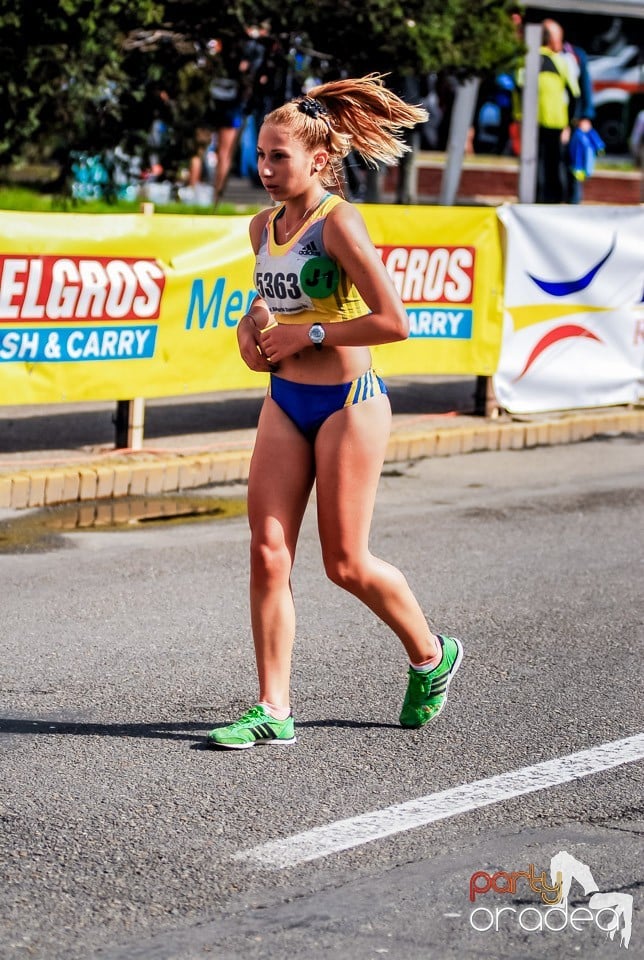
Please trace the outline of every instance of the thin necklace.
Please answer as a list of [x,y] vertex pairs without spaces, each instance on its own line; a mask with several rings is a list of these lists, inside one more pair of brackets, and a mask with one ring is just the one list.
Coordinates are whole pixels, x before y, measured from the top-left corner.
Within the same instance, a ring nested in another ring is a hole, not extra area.
[[315,201],[314,201],[299,219],[291,229],[287,228],[285,217],[284,220],[284,225],[285,239],[288,241],[297,228],[301,225],[315,208],[319,206],[325,194],[323,194]]

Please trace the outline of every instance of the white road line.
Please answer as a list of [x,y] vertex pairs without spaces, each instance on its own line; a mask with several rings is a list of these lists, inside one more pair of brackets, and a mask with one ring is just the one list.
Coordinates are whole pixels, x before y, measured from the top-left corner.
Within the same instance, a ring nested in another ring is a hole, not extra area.
[[357,846],[404,831],[522,795],[575,780],[644,758],[644,732],[631,737],[603,744],[593,748],[432,794],[413,800],[339,821],[238,852],[234,859],[249,861],[273,869],[285,868]]

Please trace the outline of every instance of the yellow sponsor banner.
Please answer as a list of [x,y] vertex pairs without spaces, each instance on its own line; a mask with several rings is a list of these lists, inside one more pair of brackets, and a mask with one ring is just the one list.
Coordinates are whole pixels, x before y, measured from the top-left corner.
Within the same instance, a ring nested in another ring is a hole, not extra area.
[[374,364],[382,374],[465,374],[490,375],[495,371],[499,356],[502,330],[502,266],[500,238],[496,210],[492,208],[469,208],[377,205],[362,208],[370,234],[405,305],[410,321],[410,338],[406,342],[374,347]]
[[252,259],[248,239],[248,217],[217,217],[1,213],[0,222],[0,402],[13,404],[167,396],[257,386],[257,376],[248,371],[238,355],[235,328],[252,298]]
[[[248,370],[238,355],[235,328],[255,296],[252,284],[253,259],[248,240],[249,217],[167,216],[0,213],[0,403],[9,404],[153,397],[257,387],[266,379]],[[374,349],[377,368],[387,374],[440,373],[489,374],[495,370],[501,335],[500,303],[500,250],[495,210],[369,206],[362,208],[369,230],[410,314],[411,340]]]

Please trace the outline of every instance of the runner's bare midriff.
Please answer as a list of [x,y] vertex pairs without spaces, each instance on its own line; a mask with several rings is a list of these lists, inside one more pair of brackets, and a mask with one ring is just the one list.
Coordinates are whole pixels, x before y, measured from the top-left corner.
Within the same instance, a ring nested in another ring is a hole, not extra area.
[[300,351],[296,354],[281,361],[275,372],[279,377],[300,383],[331,385],[350,382],[365,373],[371,367],[371,354],[368,347],[336,347],[324,346],[320,351],[311,346]]

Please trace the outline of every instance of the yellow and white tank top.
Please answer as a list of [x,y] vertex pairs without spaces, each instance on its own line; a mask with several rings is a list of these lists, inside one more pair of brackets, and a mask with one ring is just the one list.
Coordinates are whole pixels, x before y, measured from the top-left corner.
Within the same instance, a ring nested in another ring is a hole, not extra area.
[[300,324],[318,322],[336,322],[349,320],[370,312],[342,266],[328,255],[323,242],[323,228],[327,214],[343,199],[327,193],[316,208],[289,241],[280,245],[275,238],[275,221],[285,212],[283,204],[271,211],[262,235],[256,261],[254,281],[257,292],[265,301],[277,320],[282,323]]

